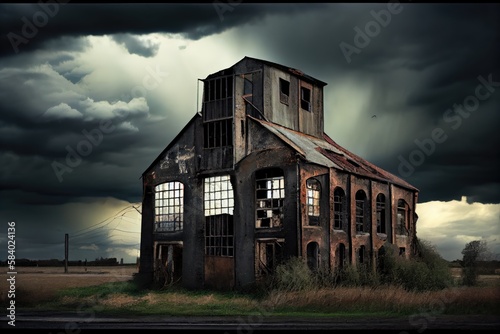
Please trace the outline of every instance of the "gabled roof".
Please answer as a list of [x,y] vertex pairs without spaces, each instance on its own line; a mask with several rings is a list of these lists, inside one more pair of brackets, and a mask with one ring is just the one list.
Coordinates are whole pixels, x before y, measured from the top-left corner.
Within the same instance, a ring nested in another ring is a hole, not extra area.
[[247,60],[251,60],[262,63],[268,66],[273,67],[280,69],[280,70],[301,78],[302,80],[321,86],[326,86],[327,83],[306,74],[300,70],[276,63],[256,58],[246,56],[230,67],[208,75],[206,79],[209,79],[213,77],[232,74],[234,73],[233,68],[239,63]]
[[282,126],[275,123],[264,121],[247,115],[247,117],[258,123],[275,135],[288,145],[303,157],[306,161],[331,168],[335,168],[342,171],[384,182],[395,184],[413,191],[418,191],[418,189],[402,179],[390,173],[341,147],[326,134],[324,134],[323,139],[317,138]]
[[197,118],[201,118],[201,115],[198,111],[184,127],[171,141],[168,145],[157,157],[142,174],[143,177],[154,165],[155,165],[161,160],[169,149],[173,146],[183,134],[186,130]]

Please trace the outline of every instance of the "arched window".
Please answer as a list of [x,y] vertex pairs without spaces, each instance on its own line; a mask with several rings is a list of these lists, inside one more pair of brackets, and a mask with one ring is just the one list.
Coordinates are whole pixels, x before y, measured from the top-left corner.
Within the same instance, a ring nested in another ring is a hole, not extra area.
[[183,183],[176,181],[159,184],[155,188],[154,196],[155,198],[155,232],[170,232],[181,231],[183,228]]
[[386,232],[386,214],[385,199],[385,195],[381,193],[377,195],[376,202],[376,209],[377,229],[377,233],[381,233],[385,234]]
[[346,197],[344,192],[342,188],[338,187],[334,189],[334,229],[336,229],[341,230],[345,228],[344,223],[346,215],[345,213],[346,207]]
[[313,271],[317,270],[319,266],[319,246],[317,242],[311,242],[307,244],[307,264],[309,268]]
[[366,195],[364,191],[362,190],[358,190],[355,197],[356,203],[356,219],[355,217],[356,225],[356,231],[357,233],[361,233],[366,232],[365,229],[365,222],[367,218],[366,215],[366,209],[367,204]]
[[307,210],[309,222],[309,225],[319,225],[320,208],[320,204],[321,184],[317,179],[311,178],[306,181],[307,195]]
[[399,199],[398,201],[397,214],[397,234],[401,235],[405,235],[407,234],[408,212],[408,204],[403,199]]
[[257,171],[255,175],[256,179],[256,228],[264,228],[281,227],[283,222],[283,210],[285,194],[284,177],[283,171],[278,168]]

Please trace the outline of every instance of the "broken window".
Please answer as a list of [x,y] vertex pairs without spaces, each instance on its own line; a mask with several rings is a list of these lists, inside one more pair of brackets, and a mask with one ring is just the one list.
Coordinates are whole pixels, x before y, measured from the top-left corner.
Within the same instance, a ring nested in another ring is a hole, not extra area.
[[232,146],[233,142],[232,137],[232,119],[223,119],[225,120],[212,121],[204,123],[204,148],[208,148],[223,147]]
[[377,229],[377,233],[380,233],[385,234],[386,232],[386,215],[385,200],[385,196],[382,194],[378,194],[377,198],[376,199],[376,209]]
[[211,256],[216,256],[233,257],[234,253],[234,239],[233,220],[233,216],[228,214],[223,214],[219,215],[206,217],[205,234],[205,254]]
[[234,254],[234,230],[233,223],[234,195],[229,175],[218,176],[205,178],[204,183],[204,213],[206,217],[205,228],[205,255],[222,256],[232,257]]
[[399,199],[398,201],[397,214],[397,234],[402,235],[406,235],[407,233],[407,223],[408,209],[408,205],[403,199]]
[[306,181],[307,195],[307,209],[309,221],[309,225],[319,225],[320,207],[320,198],[321,186],[319,181],[313,178],[311,178]]
[[364,228],[366,217],[365,218],[366,200],[366,196],[364,191],[363,190],[359,190],[356,194],[355,198],[356,202],[356,215],[355,219],[356,225],[356,231],[357,233],[361,233],[365,232],[365,228]]
[[311,111],[311,90],[305,87],[301,87],[301,108],[308,111]]
[[170,232],[181,231],[183,228],[183,183],[175,181],[160,184],[156,186],[154,195],[155,199],[155,232]]
[[346,208],[345,202],[346,200],[345,194],[342,188],[338,187],[334,190],[334,229],[338,229],[340,230],[344,229],[344,223],[343,223],[346,216],[345,212]]
[[225,214],[233,215],[234,201],[233,191],[229,175],[224,175],[222,176],[218,176],[205,178],[204,183],[204,212],[205,216]]
[[319,268],[319,246],[317,242],[311,242],[307,244],[307,264],[310,270],[315,271]]
[[288,105],[289,96],[290,88],[290,82],[281,78],[279,79],[280,91],[280,102]]
[[256,175],[256,228],[264,228],[281,227],[283,220],[283,211],[285,192],[283,170],[276,168],[257,171]]
[[260,277],[274,273],[276,266],[280,264],[283,259],[283,253],[284,239],[258,239],[256,245],[256,275]]

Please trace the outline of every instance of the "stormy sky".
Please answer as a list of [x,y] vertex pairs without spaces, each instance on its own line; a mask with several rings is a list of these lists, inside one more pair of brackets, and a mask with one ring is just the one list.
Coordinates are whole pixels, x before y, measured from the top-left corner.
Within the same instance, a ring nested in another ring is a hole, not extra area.
[[139,254],[140,230],[141,174],[200,108],[197,97],[198,79],[234,64],[247,55],[296,68],[329,84],[324,88],[325,111],[325,132],[342,146],[406,180],[419,189],[417,235],[435,244],[443,257],[449,260],[459,259],[465,243],[479,239],[486,240],[493,253],[500,254],[500,180],[499,176],[500,110],[500,6],[496,4],[391,4],[377,3],[355,4],[334,3],[316,4],[246,4],[235,1],[230,4],[67,4],[1,4],[0,12],[0,217],[5,223],[0,235],[2,259],[6,258],[7,221],[16,221],[16,256],[34,259],[64,258],[64,233],[70,235],[70,260],[116,257],[132,263]]

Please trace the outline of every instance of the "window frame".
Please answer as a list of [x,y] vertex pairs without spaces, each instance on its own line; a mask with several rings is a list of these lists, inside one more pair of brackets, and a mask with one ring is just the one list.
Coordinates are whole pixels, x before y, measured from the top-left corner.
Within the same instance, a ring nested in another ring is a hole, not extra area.
[[[364,226],[367,218],[366,215],[367,198],[366,194],[363,190],[359,190],[356,192],[355,199],[355,204],[356,202],[355,209],[355,221],[356,233],[358,234],[362,234],[367,232],[365,232],[365,228]],[[358,198],[358,194],[362,194],[363,198],[361,199]],[[361,229],[358,227],[361,226]]]
[[290,91],[290,81],[286,80],[282,78],[279,78],[279,86],[280,98],[280,102],[286,105],[290,104],[289,103]]
[[[301,84],[300,89],[300,108],[309,112],[312,112],[312,87],[307,87]],[[308,96],[304,96],[306,92]]]
[[[156,185],[154,188],[154,233],[172,233],[182,231],[184,222],[184,184],[179,181],[168,181]],[[164,220],[159,220],[162,216],[169,216],[180,217],[177,222],[174,217],[174,221]],[[174,196],[164,196],[171,194]],[[161,197],[157,196],[162,193]],[[168,227],[172,224],[172,228]]]
[[[345,228],[346,208],[347,210],[346,201],[346,195],[344,190],[340,187],[336,187],[334,190],[334,229],[337,230],[344,230]],[[341,192],[341,195],[336,195],[336,193],[338,194],[338,192]],[[340,210],[336,210],[338,206],[340,206]],[[340,201],[337,200],[338,197],[340,197]],[[337,222],[339,222],[339,224],[337,227]]]
[[[321,206],[320,201],[321,203],[321,185],[320,181],[315,178],[310,178],[306,180],[306,210],[308,218],[308,224],[312,226],[316,226],[320,225]],[[317,189],[313,188],[316,187]]]
[[[279,228],[283,228],[284,215],[285,183],[284,172],[279,168],[267,168],[255,172],[255,228],[260,229]],[[264,226],[262,224],[263,220],[270,222]]]
[[377,233],[384,234],[386,234],[386,219],[387,215],[386,200],[385,196],[383,193],[379,193],[376,198],[376,209],[377,229]]

